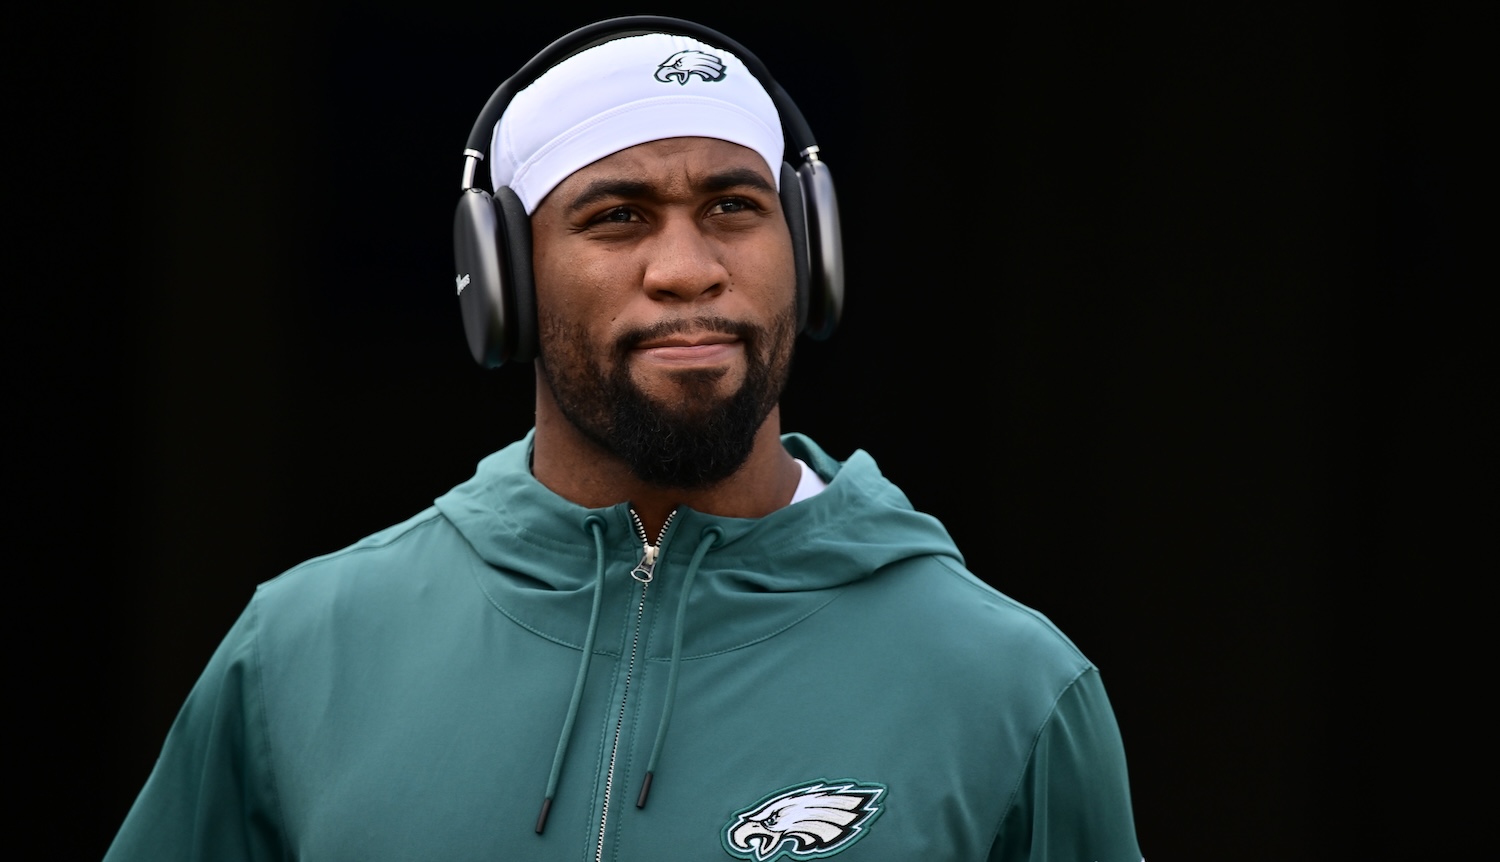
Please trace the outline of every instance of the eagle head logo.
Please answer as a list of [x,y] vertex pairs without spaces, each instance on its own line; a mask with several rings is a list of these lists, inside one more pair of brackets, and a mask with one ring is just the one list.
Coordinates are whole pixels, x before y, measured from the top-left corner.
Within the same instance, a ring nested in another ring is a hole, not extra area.
[[818,780],[778,792],[745,809],[738,811],[723,833],[724,848],[734,857],[764,862],[782,855],[795,861],[821,858],[840,851],[860,838],[882,809],[877,803],[887,790],[883,785],[844,781]]
[[693,75],[698,75],[706,82],[717,82],[726,76],[725,65],[719,57],[697,50],[683,50],[673,55],[657,67],[654,77],[661,82],[674,82],[684,86]]

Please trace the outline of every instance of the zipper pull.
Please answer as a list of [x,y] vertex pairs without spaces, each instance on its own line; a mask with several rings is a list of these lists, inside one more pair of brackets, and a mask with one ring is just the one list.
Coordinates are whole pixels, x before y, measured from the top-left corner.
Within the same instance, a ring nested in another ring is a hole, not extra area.
[[643,544],[643,555],[641,560],[631,572],[632,578],[643,584],[649,584],[652,580],[654,567],[656,562],[659,547],[648,544]]

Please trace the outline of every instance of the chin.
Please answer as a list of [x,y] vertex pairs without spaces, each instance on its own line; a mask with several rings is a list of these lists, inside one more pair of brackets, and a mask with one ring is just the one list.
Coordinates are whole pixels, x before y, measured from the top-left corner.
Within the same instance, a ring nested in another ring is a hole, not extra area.
[[670,371],[651,381],[635,380],[635,385],[645,398],[669,409],[677,409],[691,413],[698,413],[721,405],[736,396],[744,384],[744,374],[732,374],[728,368],[695,368]]

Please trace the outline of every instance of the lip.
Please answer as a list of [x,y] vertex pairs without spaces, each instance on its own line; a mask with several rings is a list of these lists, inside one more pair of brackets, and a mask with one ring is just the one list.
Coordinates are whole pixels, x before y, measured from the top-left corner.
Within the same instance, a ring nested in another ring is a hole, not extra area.
[[717,332],[700,332],[696,333],[675,333],[671,335],[646,340],[637,345],[637,349],[646,350],[666,348],[693,347],[730,343],[739,340],[736,336],[727,333]]
[[660,361],[683,363],[699,363],[719,361],[741,351],[741,343],[737,336],[719,332],[698,332],[694,333],[678,333],[642,342],[635,347],[636,354]]

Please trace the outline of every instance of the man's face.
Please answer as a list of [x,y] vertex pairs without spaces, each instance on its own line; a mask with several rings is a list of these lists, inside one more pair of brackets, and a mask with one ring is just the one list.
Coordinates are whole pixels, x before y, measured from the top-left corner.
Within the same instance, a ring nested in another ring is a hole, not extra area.
[[756,432],[778,400],[788,374],[795,336],[795,270],[790,236],[770,168],[754,150],[716,139],[691,137],[652,142],[629,148],[580,169],[551,191],[531,216],[540,344],[538,366],[563,415],[584,434],[628,463],[639,478],[664,487],[700,488],[726,478],[745,462]]

